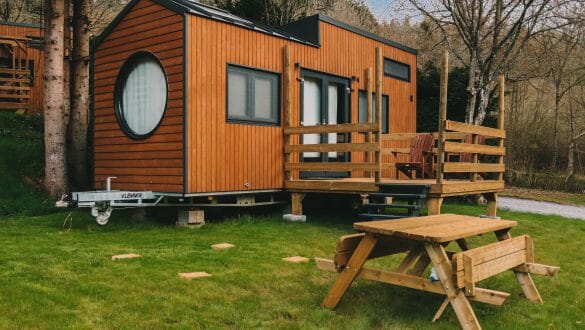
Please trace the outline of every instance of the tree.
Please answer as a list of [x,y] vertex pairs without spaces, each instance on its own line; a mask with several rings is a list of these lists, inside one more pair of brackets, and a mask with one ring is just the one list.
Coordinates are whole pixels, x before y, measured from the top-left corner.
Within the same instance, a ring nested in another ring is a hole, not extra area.
[[335,4],[336,0],[208,0],[207,2],[229,11],[235,14],[273,26],[282,26],[304,17],[313,13],[326,11],[331,8]]
[[[468,99],[466,107],[466,122],[481,125],[485,119],[491,94],[497,86],[497,77],[513,65],[527,42],[535,35],[574,23],[584,18],[575,14],[583,4],[577,0],[433,0],[407,0],[440,28],[453,53],[469,70],[467,89]],[[464,47],[456,47],[456,43],[462,43]]]
[[[584,34],[580,29],[565,29],[561,31],[555,31],[543,34],[537,38],[535,38],[535,42],[540,46],[542,72],[543,77],[552,85],[554,93],[554,102],[553,151],[551,165],[553,169],[557,168],[557,164],[559,156],[559,120],[562,103],[566,95],[575,87],[585,83],[585,57],[582,55],[585,50],[582,39]],[[568,119],[572,122],[572,118]]]
[[46,12],[44,58],[45,62],[43,75],[44,87],[44,131],[45,153],[45,168],[44,185],[47,191],[55,198],[67,192],[68,188],[66,154],[66,120],[64,100],[64,18],[65,0],[45,0],[45,8]]
[[87,169],[87,159],[88,110],[90,105],[89,90],[89,58],[90,54],[89,43],[90,35],[89,22],[89,5],[88,0],[81,0],[73,2],[73,36],[72,77],[71,110],[70,133],[71,149],[69,155],[70,159],[72,180],[73,185],[77,188],[86,188],[88,176]]

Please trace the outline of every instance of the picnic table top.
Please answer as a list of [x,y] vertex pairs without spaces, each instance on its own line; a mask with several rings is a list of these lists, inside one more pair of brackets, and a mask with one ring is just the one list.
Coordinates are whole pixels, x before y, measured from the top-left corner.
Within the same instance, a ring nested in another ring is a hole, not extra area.
[[442,243],[456,240],[478,235],[512,228],[517,225],[517,221],[483,218],[470,216],[450,214],[442,214],[437,215],[391,220],[360,222],[354,223],[354,229],[361,231],[389,236],[393,236],[415,240]]

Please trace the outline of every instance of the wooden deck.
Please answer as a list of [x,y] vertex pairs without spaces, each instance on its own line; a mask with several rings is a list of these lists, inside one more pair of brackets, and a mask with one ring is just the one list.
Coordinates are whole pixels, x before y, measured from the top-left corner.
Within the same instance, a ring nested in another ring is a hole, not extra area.
[[497,180],[490,180],[471,182],[468,180],[449,180],[442,183],[437,183],[435,179],[423,179],[401,180],[382,178],[380,182],[376,183],[374,178],[346,178],[344,179],[324,179],[294,180],[286,182],[286,190],[297,193],[373,193],[379,191],[379,186],[384,184],[425,185],[430,185],[430,191],[429,196],[437,198],[488,193],[494,193],[503,191],[505,182]]

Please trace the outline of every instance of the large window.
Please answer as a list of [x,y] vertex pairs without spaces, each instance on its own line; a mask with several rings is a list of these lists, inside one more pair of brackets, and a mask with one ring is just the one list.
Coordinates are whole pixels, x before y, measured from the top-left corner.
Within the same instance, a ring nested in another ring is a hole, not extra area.
[[151,135],[159,125],[162,120],[165,111],[168,91],[166,75],[160,62],[153,54],[146,52],[138,52],[133,55],[125,62],[120,71],[115,88],[115,101],[116,115],[123,130],[130,137],[136,139],[144,139]]
[[[362,90],[359,91],[358,106],[358,119],[360,123],[364,123],[368,122],[367,103],[367,92]],[[389,96],[382,94],[382,133],[385,134],[389,133]],[[373,93],[372,108],[372,112],[373,120],[376,121],[376,108],[377,100],[376,95],[377,94]]]
[[410,82],[411,78],[410,73],[410,65],[399,62],[386,58],[384,60],[384,74],[391,77],[409,82]]
[[265,124],[279,124],[279,76],[278,74],[236,66],[229,65],[227,71],[227,117],[228,121],[237,122],[243,122]]

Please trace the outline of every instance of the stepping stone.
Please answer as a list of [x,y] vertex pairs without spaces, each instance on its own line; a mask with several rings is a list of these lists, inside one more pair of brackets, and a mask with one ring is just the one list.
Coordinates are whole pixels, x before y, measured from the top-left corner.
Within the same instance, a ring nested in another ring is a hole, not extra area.
[[179,277],[181,277],[187,279],[191,279],[202,278],[211,276],[211,274],[204,272],[193,272],[189,273],[178,273]]
[[309,262],[309,258],[298,256],[293,256],[291,257],[284,258],[282,259],[289,262],[298,263],[305,263]]
[[132,253],[128,253],[130,254],[113,255],[111,258],[111,260],[129,259],[136,258],[140,257],[140,255]]
[[211,245],[212,249],[217,250],[228,249],[234,247],[235,247],[235,245],[228,243],[218,243],[220,244]]

